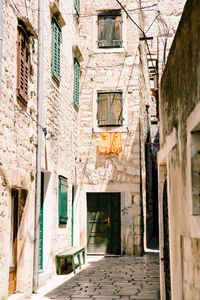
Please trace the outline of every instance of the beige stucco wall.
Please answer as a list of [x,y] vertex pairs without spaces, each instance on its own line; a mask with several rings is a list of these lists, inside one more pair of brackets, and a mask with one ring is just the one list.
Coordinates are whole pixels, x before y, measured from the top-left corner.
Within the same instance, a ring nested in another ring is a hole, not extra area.
[[[159,154],[159,160],[160,178],[163,176],[162,165],[165,165],[165,170],[168,181],[169,231],[170,259],[171,279],[172,299],[186,299],[199,298],[200,292],[198,282],[200,281],[199,272],[199,258],[197,257],[198,245],[200,238],[200,219],[198,211],[196,213],[197,206],[194,205],[193,193],[199,191],[199,186],[193,183],[194,170],[191,167],[193,158],[198,153],[199,149],[198,143],[194,142],[194,132],[199,130],[200,123],[199,84],[198,72],[199,68],[199,20],[196,8],[199,4],[199,1],[188,1],[187,3],[168,57],[168,61],[162,77],[161,86],[161,133],[162,141],[161,150]],[[159,196],[160,207],[161,245],[160,243],[161,258],[163,253],[162,210],[162,193]],[[161,299],[165,299],[164,290],[163,260],[161,263]],[[195,167],[198,171],[200,167],[197,159]],[[162,182],[160,179],[159,188],[162,191]]]

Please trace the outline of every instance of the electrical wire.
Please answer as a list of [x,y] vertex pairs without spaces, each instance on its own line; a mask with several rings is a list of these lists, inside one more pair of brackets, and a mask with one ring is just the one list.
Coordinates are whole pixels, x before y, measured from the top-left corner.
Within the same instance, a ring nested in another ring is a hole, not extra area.
[[21,108],[19,108],[16,106],[15,105],[14,110],[16,110],[23,113],[29,117],[41,128],[42,128],[43,131],[44,129],[44,127],[37,122],[27,111]]
[[54,137],[56,136],[50,131],[48,131],[46,127],[44,127],[40,124],[25,110],[21,108],[19,108],[16,106],[14,106],[14,110],[16,110],[23,113],[25,115],[32,119],[32,121],[36,123],[42,130],[46,138],[47,134],[49,134],[49,138],[47,138],[47,140],[51,139],[58,140]]
[[151,24],[145,32],[145,34],[148,32],[158,17],[159,13],[157,15]]
[[26,15],[28,19],[28,10],[26,0],[24,0],[26,11]]
[[[148,6],[142,7],[140,8],[126,10],[129,12],[135,11],[148,9],[154,7],[158,5],[158,4],[154,3],[156,4],[154,4]],[[37,11],[38,13],[38,9],[35,9],[29,6],[29,7],[25,4],[26,5],[20,4],[14,4],[17,10],[19,11],[17,7],[17,6],[20,7],[24,7],[33,11]],[[88,14],[81,14],[80,13],[79,18],[89,17],[92,16],[96,16],[100,13],[97,12],[96,13]],[[65,11],[61,11],[59,12],[63,15],[70,16],[74,16],[77,14],[75,13],[70,13]],[[49,10],[39,10],[45,13],[49,13],[51,11]],[[10,1],[14,2],[13,0]]]
[[20,13],[20,11],[17,6],[15,2],[13,1],[15,0],[11,0],[12,3],[17,11]]
[[141,27],[135,22],[128,12],[124,7],[119,0],[116,0],[117,2],[127,15],[130,19],[135,25],[142,33],[145,38],[145,34]]
[[147,48],[148,52],[152,65],[152,66],[155,70],[155,73],[157,73],[157,69],[153,62],[152,56],[150,51],[148,41],[147,43],[145,32],[143,30],[132,18],[124,7],[119,0],[116,0],[118,4],[119,4],[126,14],[138,29],[141,31],[145,41]]

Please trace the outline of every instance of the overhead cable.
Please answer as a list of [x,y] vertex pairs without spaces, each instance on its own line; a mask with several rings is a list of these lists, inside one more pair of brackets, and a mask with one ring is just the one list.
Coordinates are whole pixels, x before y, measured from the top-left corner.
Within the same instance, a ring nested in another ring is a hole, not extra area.
[[151,53],[150,51],[148,42],[147,42],[145,33],[141,27],[136,23],[130,15],[125,8],[121,3],[119,0],[116,0],[117,2],[124,11],[126,14],[138,29],[141,31],[144,38],[145,42],[147,46],[148,53],[152,64],[152,66],[155,70],[156,74],[157,73],[157,69],[154,65]]
[[[129,12],[141,10],[149,9],[154,7],[158,5],[159,4],[153,4],[151,5],[139,8],[134,9],[130,9],[128,10]],[[17,6],[19,7],[23,7],[29,9],[33,11],[37,11],[38,13],[38,9],[34,9],[34,8],[29,6],[29,7],[25,4],[26,5],[22,4],[14,4],[17,10],[19,11],[17,7]],[[79,17],[80,18],[88,17],[92,16],[96,16],[100,13],[96,12],[95,13],[87,14],[80,14]],[[78,15],[75,13],[71,13],[64,11],[60,11],[60,12],[62,15],[73,16]],[[40,10],[41,13],[41,11],[45,13],[50,13],[50,10],[46,10],[42,9],[44,10]],[[14,2],[13,0],[10,1]]]

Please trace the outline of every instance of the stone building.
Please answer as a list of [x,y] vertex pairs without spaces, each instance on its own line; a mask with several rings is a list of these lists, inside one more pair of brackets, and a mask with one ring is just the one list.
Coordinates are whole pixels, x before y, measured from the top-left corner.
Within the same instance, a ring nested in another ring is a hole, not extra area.
[[72,245],[72,201],[76,179],[76,161],[79,145],[79,115],[78,111],[79,67],[83,59],[79,47],[79,8],[78,1],[54,1],[27,2],[19,1],[3,2],[3,17],[0,21],[3,29],[3,42],[1,68],[2,72],[1,76],[0,139],[0,191],[1,195],[0,220],[0,298],[4,297],[15,292],[20,292],[28,296],[35,289],[46,282],[49,277],[56,272],[55,255],[61,250]]
[[185,0],[174,1],[172,0],[147,1],[143,0],[142,3],[143,10],[142,11],[144,26],[144,32],[149,39],[148,42],[150,53],[147,53],[149,73],[151,94],[151,98],[147,112],[150,123],[147,136],[145,153],[146,157],[146,201],[143,209],[145,230],[144,233],[144,246],[147,252],[149,248],[158,248],[158,206],[157,183],[158,180],[157,175],[157,153],[159,149],[159,91],[160,79],[165,66],[167,57],[180,19],[183,11]]
[[75,200],[75,205],[79,206],[80,216],[75,217],[80,220],[80,224],[76,223],[76,231],[80,233],[79,240],[82,245],[87,244],[89,253],[134,254],[143,254],[143,201],[145,201],[145,162],[146,112],[146,107],[149,103],[150,95],[146,49],[146,45],[140,39],[142,32],[133,22],[131,18],[143,28],[143,22],[140,5],[132,1],[121,1],[121,6],[116,0],[108,1],[81,1],[80,34],[84,61],[81,66],[80,101],[80,147],[79,151],[80,159],[78,177],[78,188]]
[[10,2],[3,2],[3,22],[0,20],[3,29],[2,42],[1,80],[0,127],[0,218],[0,267],[1,271],[0,278],[0,298],[8,294],[8,288],[12,294],[16,289],[28,293],[31,289],[32,284],[33,256],[34,224],[35,183],[34,179],[36,170],[36,147],[37,125],[33,120],[37,119],[37,49],[35,39],[37,39],[37,15],[34,13],[37,8],[35,1],[31,1],[32,10],[29,10],[29,17],[27,18],[26,11],[24,6],[16,6]]
[[160,94],[161,98],[160,105],[160,138],[161,148],[158,155],[159,173],[159,206],[160,226],[161,288],[161,299],[199,299],[200,295],[200,229],[200,211],[199,207],[200,203],[199,197],[200,193],[200,162],[199,158],[200,146],[200,116],[199,85],[199,30],[200,26],[197,8],[200,4],[198,0],[193,1],[189,0],[186,3],[183,14],[170,50],[166,66],[162,77]]
[[[79,245],[86,246],[88,253],[131,254],[141,255],[149,246],[157,225],[155,182],[151,180],[152,172],[156,173],[156,156],[149,152],[153,144],[158,144],[158,72],[162,70],[161,57],[166,47],[162,40],[167,36],[159,27],[167,14],[166,1],[125,1],[107,0],[29,1],[13,0],[4,2],[0,1],[0,11],[3,4],[3,15],[0,19],[0,53],[2,57],[0,64],[0,190],[1,197],[0,218],[0,298],[18,291],[27,296],[48,280],[56,271],[55,255],[64,249]],[[183,1],[179,2],[178,20]],[[146,36],[154,38],[150,42],[146,40]],[[158,12],[159,6],[162,11],[162,19]],[[1,40],[1,27],[3,31]]]

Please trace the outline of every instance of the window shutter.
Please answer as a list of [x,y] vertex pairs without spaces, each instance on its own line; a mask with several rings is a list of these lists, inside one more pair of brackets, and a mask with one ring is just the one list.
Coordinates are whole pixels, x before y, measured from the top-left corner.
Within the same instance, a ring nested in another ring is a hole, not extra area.
[[118,126],[122,125],[123,121],[122,113],[123,108],[122,101],[122,93],[99,93],[98,96],[98,104],[97,115],[98,125],[101,126]]
[[112,41],[113,47],[122,47],[122,23],[121,16],[115,16],[114,25],[113,23],[114,27]]
[[29,63],[30,65],[29,57],[28,38],[24,29],[21,25],[18,25],[18,39],[17,60],[17,96],[26,106],[28,99],[28,90],[29,70]]
[[114,125],[122,125],[122,97],[121,93],[114,93],[110,95],[111,97],[111,106],[110,104],[111,110],[111,124]]
[[74,60],[74,95],[73,99],[74,103],[78,108],[79,106],[79,88],[80,72],[80,67],[77,59],[75,57]]
[[74,0],[74,7],[79,17],[80,13],[80,0]]
[[121,16],[119,15],[106,15],[102,16],[98,16],[98,44],[99,48],[104,48],[121,47],[122,45],[122,39],[121,41],[122,35],[122,23]]
[[67,222],[68,217],[67,216],[67,190],[68,186],[67,182],[67,178],[65,178],[61,176],[59,176],[59,209],[59,224],[66,224]]
[[100,126],[104,126],[109,125],[109,94],[103,93],[98,95],[98,109],[97,113],[98,125]]
[[52,77],[58,82],[60,82],[60,53],[61,35],[61,30],[55,18],[53,16],[52,18],[52,61],[51,65],[52,73]]

